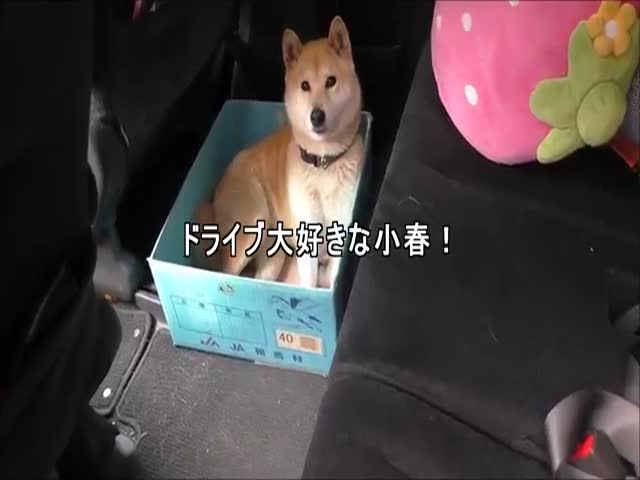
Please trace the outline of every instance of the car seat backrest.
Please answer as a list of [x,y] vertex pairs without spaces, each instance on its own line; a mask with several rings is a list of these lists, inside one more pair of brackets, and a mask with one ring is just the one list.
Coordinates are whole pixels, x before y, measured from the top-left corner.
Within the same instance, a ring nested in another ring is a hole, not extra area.
[[[137,176],[147,185],[160,165],[172,164],[169,177],[174,178],[186,159],[192,160],[196,152],[183,152],[180,148],[186,140],[195,145],[199,143],[191,138],[201,136],[209,129],[216,105],[227,92],[224,84],[225,66],[220,57],[222,40],[232,28],[233,1],[202,2],[198,0],[176,0],[157,2],[158,6],[133,19],[132,0],[96,2],[95,54],[90,117],[88,158],[98,195],[94,221],[94,232],[99,244],[99,249],[94,282],[99,293],[130,301],[143,276],[144,256],[139,253],[138,258],[128,254],[131,242],[121,242],[121,216],[121,202]],[[160,228],[168,212],[160,198],[175,194],[157,183],[153,202],[146,202],[144,219],[137,219],[128,239],[142,238],[141,227],[152,217]],[[144,244],[152,245],[154,238],[145,238]],[[208,78],[221,80],[205,82]]]
[[231,88],[231,97],[278,101],[282,98],[284,70],[281,57],[281,40],[283,30],[288,27],[294,29],[303,41],[320,36],[320,30],[318,10],[320,2],[313,0],[298,2],[294,0],[275,0],[268,2],[249,0],[239,0],[237,16],[237,34],[230,39],[229,46],[232,56],[236,59]]

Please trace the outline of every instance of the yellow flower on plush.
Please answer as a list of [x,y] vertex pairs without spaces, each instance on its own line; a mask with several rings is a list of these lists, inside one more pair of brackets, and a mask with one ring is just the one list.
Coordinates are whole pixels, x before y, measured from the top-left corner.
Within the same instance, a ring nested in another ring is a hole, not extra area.
[[631,44],[631,34],[630,30],[637,18],[637,13],[635,8],[632,4],[619,1],[605,0],[602,3],[597,13],[591,16],[587,22],[587,30],[593,42],[594,49],[599,55],[604,57],[612,54],[618,57],[624,54]]

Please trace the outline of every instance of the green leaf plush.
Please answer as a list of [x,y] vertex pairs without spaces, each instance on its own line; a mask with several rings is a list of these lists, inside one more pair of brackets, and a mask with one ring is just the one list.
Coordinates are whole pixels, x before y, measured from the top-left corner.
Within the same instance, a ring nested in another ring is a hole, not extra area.
[[586,21],[581,21],[570,38],[568,61],[568,75],[563,78],[545,79],[538,84],[530,96],[530,109],[536,118],[553,128],[537,148],[537,158],[539,162],[549,164],[560,160],[586,145],[594,147],[606,144],[614,137],[624,120],[627,106],[626,97],[640,60],[640,23],[636,20],[629,30],[630,40],[629,46],[624,53],[618,56],[612,55],[603,55],[597,52]]

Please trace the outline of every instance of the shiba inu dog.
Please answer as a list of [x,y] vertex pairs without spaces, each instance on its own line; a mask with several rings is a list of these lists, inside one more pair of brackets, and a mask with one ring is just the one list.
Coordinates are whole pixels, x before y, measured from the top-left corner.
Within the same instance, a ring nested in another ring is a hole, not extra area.
[[[202,224],[217,224],[221,234],[231,231],[237,223],[243,227],[237,231],[235,256],[231,255],[230,245],[222,246],[206,262],[206,267],[238,276],[250,270],[256,278],[268,280],[298,279],[297,283],[310,288],[332,286],[340,259],[327,253],[326,229],[335,222],[347,228],[351,222],[353,204],[364,158],[363,141],[359,133],[362,100],[361,89],[354,64],[350,39],[346,25],[340,17],[335,17],[331,23],[328,36],[303,44],[293,30],[285,29],[282,40],[282,52],[285,68],[285,89],[284,100],[288,121],[286,125],[258,143],[240,152],[230,163],[211,197],[197,208],[195,221]],[[317,257],[309,252],[291,257],[280,248],[276,254],[268,253],[276,238],[264,236],[256,252],[246,253],[256,243],[256,235],[245,231],[245,227],[254,227],[263,221],[266,229],[292,229],[295,235],[286,240],[295,251],[300,225],[322,224],[322,240]]]

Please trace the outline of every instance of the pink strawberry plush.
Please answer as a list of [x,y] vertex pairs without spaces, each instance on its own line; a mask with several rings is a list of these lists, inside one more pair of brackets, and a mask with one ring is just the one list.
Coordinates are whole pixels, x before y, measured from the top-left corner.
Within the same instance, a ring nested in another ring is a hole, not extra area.
[[[460,1],[438,0],[435,7],[431,37],[432,62],[440,98],[453,123],[468,142],[485,157],[497,163],[514,165],[535,161],[550,163],[561,159],[583,146],[598,146],[609,141],[623,121],[626,110],[626,94],[638,65],[638,51],[636,10],[640,7],[640,1],[618,2],[591,0],[526,0]],[[611,84],[610,88],[594,88],[602,82]]]

